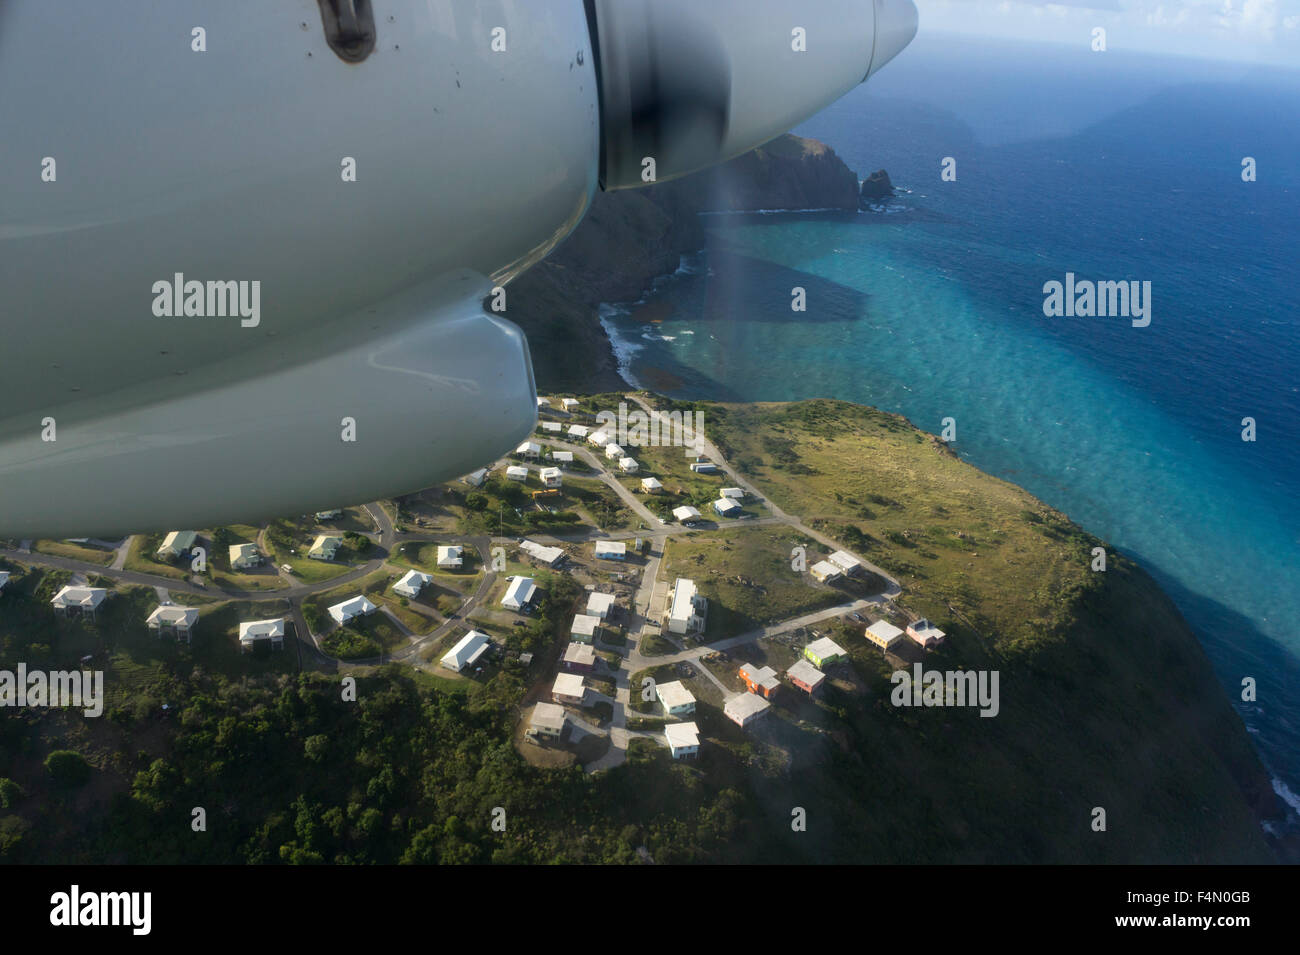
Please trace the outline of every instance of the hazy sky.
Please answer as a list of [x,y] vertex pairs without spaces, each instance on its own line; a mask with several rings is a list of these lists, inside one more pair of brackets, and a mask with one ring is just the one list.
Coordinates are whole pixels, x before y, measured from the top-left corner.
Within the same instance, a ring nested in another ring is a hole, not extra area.
[[986,35],[1025,40],[1090,44],[1093,27],[1106,28],[1108,50],[1135,50],[1263,63],[1300,68],[1300,0],[1055,0],[914,0],[920,13],[921,29]]

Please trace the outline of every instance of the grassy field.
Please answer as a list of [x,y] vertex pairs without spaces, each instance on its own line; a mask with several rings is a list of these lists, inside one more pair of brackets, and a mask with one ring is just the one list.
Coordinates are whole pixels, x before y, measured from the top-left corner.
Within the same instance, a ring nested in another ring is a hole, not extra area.
[[163,534],[142,534],[134,536],[128,549],[127,557],[124,563],[124,569],[184,581],[190,574],[190,560],[174,564],[157,560],[154,556],[163,539]]
[[795,617],[848,600],[847,596],[838,590],[815,584],[810,577],[791,569],[793,547],[802,546],[811,554],[815,544],[787,528],[766,526],[752,527],[739,526],[671,539],[666,544],[662,576],[670,582],[678,576],[693,579],[709,603],[704,640],[709,641],[736,635],[760,626]]
[[113,551],[103,549],[89,544],[82,544],[69,541],[43,540],[33,541],[32,549],[39,553],[55,556],[101,565],[107,565],[112,562],[114,555]]
[[305,583],[319,583],[341,575],[372,558],[374,553],[371,549],[360,553],[346,543],[339,549],[334,561],[311,560],[306,556],[316,536],[323,534],[342,536],[344,531],[317,524],[311,517],[298,519],[278,518],[270,523],[265,537],[269,559],[277,569],[283,564],[288,564],[294,577]]

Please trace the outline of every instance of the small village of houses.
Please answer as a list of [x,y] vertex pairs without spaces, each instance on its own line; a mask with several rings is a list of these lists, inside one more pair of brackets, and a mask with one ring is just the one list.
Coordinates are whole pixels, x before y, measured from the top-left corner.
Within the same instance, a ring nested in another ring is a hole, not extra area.
[[[655,729],[626,729],[650,715],[630,710],[630,672],[667,662],[695,664],[722,692],[721,715],[741,730],[751,731],[767,717],[782,694],[816,699],[848,651],[829,637],[817,635],[799,649],[797,659],[782,671],[742,659],[731,662],[738,692],[723,684],[705,665],[729,656],[706,641],[710,604],[693,578],[657,581],[663,547],[675,533],[708,533],[717,527],[691,503],[671,507],[672,525],[649,511],[633,495],[658,500],[670,482],[646,471],[607,431],[576,422],[566,426],[554,416],[580,417],[577,398],[555,399],[556,412],[545,398],[539,400],[539,440],[524,440],[510,457],[460,479],[469,488],[482,488],[494,470],[510,482],[535,483],[534,506],[545,509],[547,496],[563,488],[578,454],[584,461],[586,479],[595,476],[619,494],[643,521],[630,540],[580,534],[576,541],[520,539],[509,542],[519,561],[548,574],[575,574],[585,596],[562,625],[568,635],[548,658],[549,675],[529,675],[535,700],[524,712],[521,739],[542,747],[565,747],[571,737],[603,733],[627,746],[627,737],[652,738],[676,759],[693,759],[706,741],[695,718],[700,701],[681,678],[652,685]],[[436,669],[455,678],[479,678],[488,661],[505,657],[503,639],[490,631],[524,622],[537,606],[545,582],[531,572],[502,575],[491,589],[492,599],[455,626],[449,621],[426,637],[411,634],[413,645],[436,638],[447,648],[436,657]],[[945,633],[925,619],[913,619],[900,627],[881,617],[861,629],[866,642],[886,654],[907,640],[923,651],[942,647]],[[144,622],[149,631],[189,644],[202,609],[161,598]],[[113,590],[76,582],[60,588],[49,601],[56,615],[94,619]],[[237,622],[239,651],[283,649],[291,615]],[[868,576],[868,567],[857,557],[839,548],[811,565],[808,575],[821,586]],[[393,613],[362,591],[323,607],[332,627],[345,628],[378,612]],[[753,489],[720,486],[711,507],[715,518],[729,520],[752,516]],[[165,536],[154,557],[170,563],[185,560],[198,540],[198,531],[172,531]],[[390,585],[394,598],[416,602],[435,577],[418,569],[407,569]],[[327,562],[338,559],[344,535],[320,532],[301,545],[308,559]],[[229,545],[227,562],[232,571],[251,571],[267,563],[257,544],[244,542]],[[466,544],[437,542],[436,570],[455,574],[466,564]],[[700,454],[688,466],[690,475],[722,479],[724,467]],[[651,635],[677,649],[641,656],[641,640]],[[534,665],[533,652],[510,655],[526,671]],[[316,512],[318,524],[339,519],[343,509]],[[489,574],[465,607],[488,595]],[[617,756],[595,759],[588,769],[617,764]],[[592,702],[607,703],[604,719],[593,718]],[[758,634],[728,645],[742,647],[764,637]],[[842,606],[823,616],[850,615]],[[11,575],[0,570],[0,592]],[[333,588],[329,580],[316,589]]]

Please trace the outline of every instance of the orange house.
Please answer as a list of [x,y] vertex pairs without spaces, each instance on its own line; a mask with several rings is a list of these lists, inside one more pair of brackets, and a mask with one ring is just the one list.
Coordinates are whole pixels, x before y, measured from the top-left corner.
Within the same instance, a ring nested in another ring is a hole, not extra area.
[[769,700],[780,686],[775,670],[770,667],[759,668],[747,662],[739,668],[738,673],[750,692],[757,694]]

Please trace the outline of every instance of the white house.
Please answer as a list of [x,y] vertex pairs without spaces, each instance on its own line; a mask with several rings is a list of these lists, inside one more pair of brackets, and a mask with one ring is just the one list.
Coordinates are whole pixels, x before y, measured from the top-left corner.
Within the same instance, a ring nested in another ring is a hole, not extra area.
[[616,443],[612,442],[605,445],[604,450],[607,460],[616,460],[625,456],[624,448]]
[[592,592],[587,601],[586,614],[596,617],[601,620],[607,620],[617,600],[613,594]]
[[666,684],[656,684],[655,692],[660,703],[668,715],[680,715],[694,713],[697,698],[685,687],[681,681],[674,681]]
[[574,398],[566,398],[561,399],[561,405],[565,411],[573,411],[579,406],[580,402]]
[[319,511],[314,513],[314,518],[318,521],[334,520],[342,516],[342,509],[336,508]]
[[244,543],[229,546],[229,565],[232,570],[254,567],[261,563],[261,557],[254,543]]
[[530,441],[523,441],[517,448],[515,453],[527,459],[535,460],[540,457],[541,452],[541,448],[540,444]]
[[586,439],[590,430],[588,427],[580,425],[573,425],[568,428],[567,432],[570,437],[580,439]]
[[563,427],[560,422],[548,421],[543,421],[539,423],[543,431],[549,433],[559,434],[563,432]]
[[521,611],[534,599],[537,589],[535,583],[531,577],[517,576],[510,583],[501,601],[502,606],[514,611]]
[[843,572],[838,566],[827,561],[819,561],[810,568],[810,572],[817,581],[825,583],[831,582],[843,576]]
[[596,559],[619,560],[625,560],[626,554],[626,544],[622,542],[597,540],[594,547],[594,555]]
[[481,468],[470,473],[461,478],[462,482],[470,486],[477,487],[481,487],[486,479],[488,472],[488,468]]
[[2,591],[10,578],[10,572],[6,571],[0,571],[0,591]]
[[463,547],[459,545],[439,545],[437,549],[437,567],[444,569],[461,568],[464,562]]
[[100,606],[108,596],[108,591],[103,588],[63,586],[50,601],[55,612],[72,616],[83,614],[94,616]]
[[872,643],[883,650],[891,650],[904,636],[904,631],[885,620],[881,619],[867,627],[864,636]]
[[836,551],[828,557],[829,562],[836,565],[847,574],[851,575],[855,575],[861,572],[864,568],[864,564],[854,556],[844,551]]
[[701,518],[700,512],[693,506],[684,505],[673,509],[672,513],[675,520],[683,524],[691,524],[697,521]]
[[538,409],[549,408],[551,404],[549,398],[538,396],[536,399],[536,405]]
[[338,625],[343,626],[353,619],[373,613],[378,608],[363,594],[328,607],[328,612]]
[[574,459],[574,454],[570,451],[551,451],[549,455],[550,459],[555,462],[561,464],[571,464]]
[[410,599],[417,599],[424,587],[433,580],[432,576],[416,570],[410,570],[393,584],[393,591],[400,596]]
[[558,739],[562,734],[567,717],[563,707],[555,703],[537,703],[531,716],[528,736],[541,736]]
[[333,560],[342,543],[342,537],[330,535],[319,535],[315,539],[307,555],[310,559],[325,560]]
[[542,545],[531,540],[524,540],[519,545],[519,549],[524,552],[534,560],[545,566],[553,567],[559,564],[566,557],[563,548]]
[[743,728],[764,717],[771,710],[771,704],[764,698],[752,693],[742,693],[727,701],[724,705],[724,715],[738,725]]
[[647,493],[657,493],[662,490],[663,486],[662,481],[652,476],[641,479],[642,490]]
[[466,668],[471,666],[489,649],[490,643],[488,635],[478,630],[471,630],[462,637],[440,660],[440,665],[454,672],[460,672]]
[[707,612],[707,599],[699,595],[695,584],[691,579],[679,578],[675,582],[673,588],[668,597],[665,619],[670,633],[685,634],[692,631],[704,631]]
[[733,517],[739,515],[743,510],[742,506],[733,499],[725,497],[723,497],[713,502],[713,508],[718,515],[725,517]]
[[700,473],[716,473],[718,469],[715,463],[707,461],[698,461],[690,464],[690,469],[695,472]]
[[528,468],[524,466],[514,465],[506,467],[506,476],[508,480],[519,482],[526,482],[528,477]]
[[599,617],[586,614],[576,614],[571,627],[570,641],[588,644],[592,644],[601,622]]
[[175,561],[183,554],[188,553],[197,539],[197,531],[173,531],[168,533],[156,553],[156,557],[160,560]]
[[729,498],[739,501],[743,501],[746,497],[746,493],[742,488],[736,487],[728,487],[720,489],[720,497]]
[[552,698],[557,703],[567,703],[573,705],[581,705],[585,696],[584,677],[576,673],[561,673],[556,676],[552,691]]
[[698,754],[699,746],[698,728],[696,722],[668,723],[663,730],[673,759],[692,758]]
[[636,473],[639,469],[639,463],[632,456],[623,456],[618,461],[618,465],[621,471],[628,474]]
[[543,485],[552,488],[558,488],[562,486],[562,472],[560,468],[556,467],[547,467],[540,470],[539,476]]
[[243,622],[239,625],[239,641],[241,652],[245,652],[254,647],[257,641],[264,640],[270,640],[273,648],[283,648],[283,641],[285,633],[285,618],[280,618],[257,621]]
[[603,430],[598,430],[587,436],[588,442],[594,446],[603,448],[611,442],[611,435],[607,432]]
[[194,625],[199,618],[200,613],[197,608],[182,607],[171,605],[160,605],[146,619],[147,627],[160,633],[167,631],[175,634],[178,638],[183,637],[188,642]]

